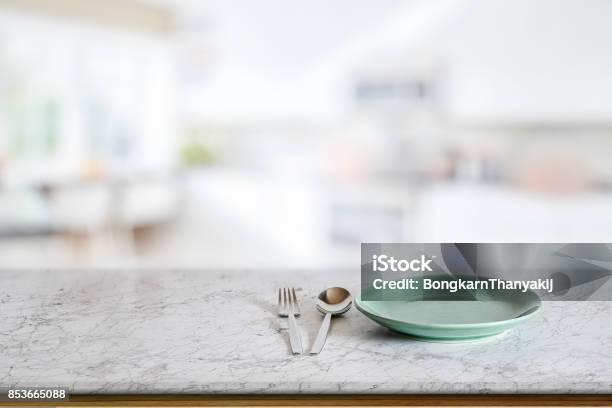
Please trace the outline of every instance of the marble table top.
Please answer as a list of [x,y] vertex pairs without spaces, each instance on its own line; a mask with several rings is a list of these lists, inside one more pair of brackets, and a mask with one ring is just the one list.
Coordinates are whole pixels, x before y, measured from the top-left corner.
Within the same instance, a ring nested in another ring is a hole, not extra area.
[[321,355],[291,356],[285,320],[280,320],[275,314],[276,290],[280,285],[294,284],[302,303],[303,315],[299,318],[305,349],[312,343],[322,318],[314,306],[317,293],[324,287],[339,285],[357,291],[359,284],[359,271],[277,272],[149,271],[4,271],[0,273],[0,385],[5,386],[66,386],[73,392],[123,393],[127,392],[262,393],[612,393],[612,302],[545,302],[543,311],[533,319],[500,337],[476,342],[448,344],[416,341],[380,327],[354,309],[342,317],[334,318],[326,346]]

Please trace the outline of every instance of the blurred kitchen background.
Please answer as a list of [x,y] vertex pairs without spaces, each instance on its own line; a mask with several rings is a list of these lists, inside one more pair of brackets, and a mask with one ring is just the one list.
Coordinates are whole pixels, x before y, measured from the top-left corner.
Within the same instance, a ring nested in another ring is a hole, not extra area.
[[612,1],[597,0],[0,0],[0,267],[193,267],[310,268],[359,265],[360,242],[432,241],[469,242],[612,242]]

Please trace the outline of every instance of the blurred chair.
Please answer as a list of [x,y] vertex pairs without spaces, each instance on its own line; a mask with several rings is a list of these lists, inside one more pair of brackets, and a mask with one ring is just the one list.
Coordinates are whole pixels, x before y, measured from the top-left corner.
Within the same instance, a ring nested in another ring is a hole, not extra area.
[[113,218],[113,223],[116,233],[122,233],[123,243],[130,252],[134,253],[140,251],[153,236],[156,230],[168,224],[178,216],[181,199],[181,194],[176,182],[170,179],[143,179],[115,185],[115,204]]
[[70,242],[76,254],[80,256],[94,257],[99,250],[103,253],[112,251],[112,242],[106,234],[111,226],[113,201],[112,196],[112,191],[108,184],[102,183],[93,183],[91,184],[80,184],[64,186],[58,186],[52,189],[49,200],[53,222],[53,230]]

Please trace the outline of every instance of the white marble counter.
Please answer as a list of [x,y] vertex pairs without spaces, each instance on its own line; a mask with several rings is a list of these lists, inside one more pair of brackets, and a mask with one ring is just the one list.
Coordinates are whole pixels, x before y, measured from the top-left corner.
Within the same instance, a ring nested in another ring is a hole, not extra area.
[[207,271],[122,272],[62,271],[6,271],[0,271],[0,385],[5,386],[67,386],[74,392],[104,392],[283,393],[562,393],[612,393],[612,302],[545,302],[543,313],[501,337],[473,343],[451,344],[418,342],[381,328],[355,310],[335,320],[324,352],[318,356],[291,356],[285,324],[275,315],[276,287],[292,282],[298,288],[304,312],[299,321],[305,346],[310,346],[322,317],[314,309],[315,295],[325,286],[342,285],[356,291],[359,285],[359,270],[350,273],[238,272],[220,274]]

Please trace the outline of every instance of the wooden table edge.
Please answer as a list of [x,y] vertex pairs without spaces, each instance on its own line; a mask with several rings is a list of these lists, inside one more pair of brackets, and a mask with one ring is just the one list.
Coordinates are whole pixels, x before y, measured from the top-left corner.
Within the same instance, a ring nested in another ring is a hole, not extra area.
[[216,406],[220,407],[231,406],[376,406],[546,406],[612,406],[612,394],[376,394],[278,394],[258,395],[236,394],[231,395],[191,394],[71,394],[69,401],[43,402],[22,401],[18,402],[0,402],[0,406],[88,406],[93,407],[100,406],[151,407],[166,406],[173,407]]

